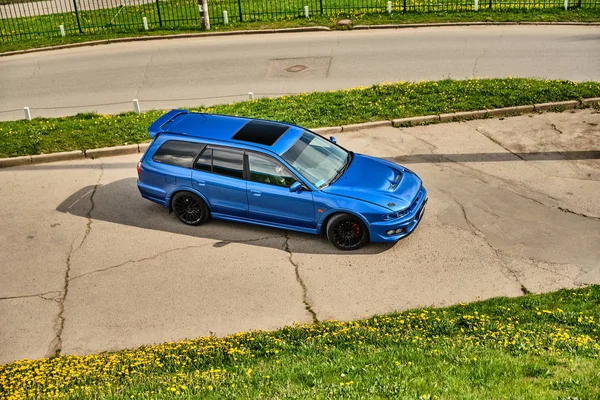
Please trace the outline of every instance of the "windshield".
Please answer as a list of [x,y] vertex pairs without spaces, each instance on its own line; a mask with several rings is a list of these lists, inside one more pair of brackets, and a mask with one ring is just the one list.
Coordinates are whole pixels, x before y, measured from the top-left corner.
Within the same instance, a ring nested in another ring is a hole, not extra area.
[[350,159],[349,153],[326,139],[305,130],[302,135],[282,156],[290,165],[312,184],[319,188],[325,186],[335,179],[345,166]]

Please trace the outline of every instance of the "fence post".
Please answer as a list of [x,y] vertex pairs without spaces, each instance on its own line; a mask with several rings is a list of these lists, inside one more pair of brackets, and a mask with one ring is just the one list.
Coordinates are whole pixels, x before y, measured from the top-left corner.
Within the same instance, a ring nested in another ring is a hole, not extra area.
[[474,11],[478,11],[479,7],[479,3],[478,0],[474,0]]
[[77,0],[73,0],[74,8],[76,16],[78,28],[80,33],[84,33],[82,31],[80,20],[80,18],[77,5]]
[[304,13],[305,18],[309,18],[309,8],[306,4],[306,6],[304,6]]
[[228,25],[228,13],[225,9],[223,12],[223,21],[225,25]]
[[569,0],[564,0],[564,10],[567,11],[569,6]]
[[240,22],[244,22],[243,21],[242,9],[241,0],[238,0],[238,4],[239,14]]
[[253,92],[249,92],[248,94],[249,100],[253,100],[254,98],[254,94]]
[[392,1],[388,1],[387,4],[387,10],[388,14],[391,14],[392,12]]
[[28,107],[24,107],[25,119],[29,121],[33,118],[31,118],[30,108]]
[[60,24],[62,25],[59,25],[59,29],[62,37],[66,37],[64,36],[66,35],[64,25]]
[[492,0],[489,0],[489,9],[492,9]]
[[133,105],[135,114],[141,114],[141,111],[138,99],[133,99]]
[[143,26],[145,31],[149,30],[148,22],[146,17],[143,17],[142,22],[143,20]]
[[404,0],[403,3],[403,13],[406,13],[406,0]]
[[320,0],[320,14],[323,15],[323,0]]
[[162,21],[160,7],[160,0],[156,0],[157,11],[159,23],[159,26],[162,27]]

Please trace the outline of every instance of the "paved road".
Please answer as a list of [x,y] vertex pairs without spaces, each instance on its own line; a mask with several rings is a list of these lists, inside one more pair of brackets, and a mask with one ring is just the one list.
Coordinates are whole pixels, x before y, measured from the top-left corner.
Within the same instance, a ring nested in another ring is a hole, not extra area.
[[[0,119],[23,119],[23,106],[32,107],[34,116],[58,116],[87,111],[106,113],[132,110],[131,99],[140,98],[143,108],[169,108],[219,103],[247,99],[247,92],[274,94],[346,88],[386,81],[478,77],[505,77],[509,76],[559,78],[575,80],[600,80],[600,27],[541,26],[501,26],[497,27],[455,27],[368,31],[328,32],[186,39],[116,44],[0,58],[0,111],[17,109],[11,113],[0,113]],[[299,65],[308,67],[298,72],[290,72],[285,69]]]
[[83,354],[211,334],[221,335],[249,329],[271,329],[288,324],[313,320],[304,303],[308,303],[319,319],[349,319],[418,306],[439,306],[503,295],[512,296],[600,282],[600,113],[589,110],[571,113],[535,115],[398,129],[389,127],[343,134],[337,138],[347,148],[401,162],[416,171],[428,186],[430,198],[424,220],[414,234],[394,245],[371,245],[358,252],[339,252],[320,237],[232,223],[212,221],[201,227],[186,227],[160,207],[141,198],[136,190],[135,167],[139,155],[0,169],[0,283],[0,363],[20,358],[48,356],[60,348],[63,354]]

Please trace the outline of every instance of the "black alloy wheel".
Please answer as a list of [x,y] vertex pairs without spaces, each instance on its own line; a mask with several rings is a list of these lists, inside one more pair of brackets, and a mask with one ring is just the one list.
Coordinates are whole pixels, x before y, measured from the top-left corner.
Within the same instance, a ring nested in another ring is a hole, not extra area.
[[355,250],[360,248],[369,242],[369,236],[368,231],[364,223],[358,218],[349,214],[339,214],[332,217],[329,221],[326,229],[327,237],[332,244],[337,248],[343,250]]
[[205,222],[209,216],[209,211],[204,201],[198,196],[189,192],[179,192],[172,198],[172,209],[173,211],[180,221],[188,225],[199,225]]

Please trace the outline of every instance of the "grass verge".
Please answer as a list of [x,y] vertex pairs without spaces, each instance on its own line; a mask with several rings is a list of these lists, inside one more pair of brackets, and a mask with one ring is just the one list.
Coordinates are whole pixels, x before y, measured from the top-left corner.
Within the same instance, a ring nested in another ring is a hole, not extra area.
[[209,337],[145,347],[134,350],[85,356],[64,356],[30,361],[26,360],[0,366],[0,395],[9,399],[30,397],[104,398],[337,398],[458,399],[505,398],[550,399],[591,399],[600,397],[600,285],[587,288],[513,298],[499,298],[442,309],[420,309],[348,322],[332,321],[286,327],[277,331],[240,333],[223,338]]
[[[351,29],[353,25],[369,25],[392,24],[471,22],[600,22],[600,9],[579,9],[566,11],[559,9],[518,9],[501,11],[454,12],[408,13],[404,14],[398,13],[387,14],[367,13],[340,13],[330,16],[315,16],[308,18],[288,18],[272,21],[258,21],[240,22],[232,18],[229,25],[214,25],[210,31],[217,32],[238,30],[271,29],[317,26],[326,26],[332,29],[346,30]],[[203,32],[200,28],[181,27],[169,29],[154,28],[148,31],[127,29],[123,31],[107,32],[100,29],[82,34],[69,34],[65,37],[57,36],[51,37],[41,36],[25,39],[0,41],[0,53],[12,51],[23,50],[68,44],[129,37],[137,37],[186,33]],[[338,19],[352,18],[353,24],[349,26],[338,26],[336,23]]]
[[[600,97],[600,82],[575,82],[509,78],[497,79],[446,80],[429,82],[397,82],[337,91],[303,94],[195,108],[196,111],[244,116],[289,122],[310,128],[434,114],[496,108],[595,97]],[[94,148],[143,142],[148,139],[147,128],[163,111],[155,110],[138,115],[127,113],[116,115],[81,114],[60,118],[37,118],[31,121],[10,121],[0,122],[0,157],[8,157]]]

